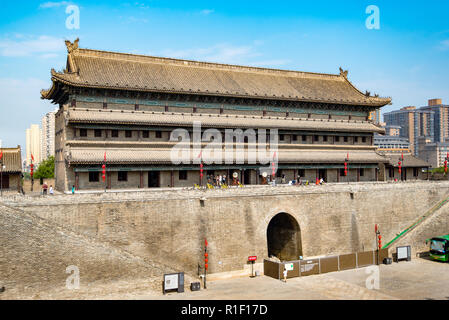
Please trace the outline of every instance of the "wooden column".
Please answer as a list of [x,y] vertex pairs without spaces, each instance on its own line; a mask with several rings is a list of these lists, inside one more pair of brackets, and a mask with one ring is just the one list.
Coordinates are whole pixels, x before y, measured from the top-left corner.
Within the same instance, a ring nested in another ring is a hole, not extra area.
[[171,170],[171,182],[170,182],[171,184],[171,188],[175,187],[174,186],[174,170]]
[[75,172],[75,190],[79,190],[79,173],[77,172]]
[[140,171],[140,183],[139,188],[143,188],[143,183],[144,179],[143,178],[143,171]]
[[355,169],[357,170],[357,182],[360,182],[360,168]]
[[106,174],[107,184],[107,189],[111,189],[111,172],[109,171],[108,170]]

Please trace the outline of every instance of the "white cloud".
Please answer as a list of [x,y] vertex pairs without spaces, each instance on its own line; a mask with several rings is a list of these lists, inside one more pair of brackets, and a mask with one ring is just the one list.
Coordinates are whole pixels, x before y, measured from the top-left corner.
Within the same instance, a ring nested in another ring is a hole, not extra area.
[[64,39],[48,36],[43,35],[37,38],[30,38],[23,40],[14,40],[8,39],[4,40],[0,40],[0,56],[13,57],[38,56],[42,56],[49,57],[50,54],[54,54],[53,55],[65,50]]
[[237,64],[264,67],[273,67],[287,64],[290,61],[285,59],[259,60],[264,55],[254,48],[260,43],[255,43],[255,45],[249,45],[237,46],[226,43],[222,43],[210,47],[202,48],[195,48],[180,50],[173,50],[169,49],[162,52],[162,56],[174,58],[195,60],[212,62],[230,64]]
[[214,10],[212,9],[205,9],[200,12],[200,13],[204,15],[208,15],[214,12]]
[[195,48],[180,50],[165,50],[163,53],[164,56],[175,58],[188,59],[206,61],[224,63],[240,63],[247,60],[249,58],[260,56],[260,54],[254,51],[251,46],[235,46],[228,44],[224,43],[222,44],[218,44],[210,47],[204,48]]
[[40,4],[39,8],[45,9],[48,8],[52,8],[57,7],[66,6],[70,4],[70,2],[66,1],[62,1],[58,2],[47,2]]
[[442,50],[449,50],[449,39],[445,39],[447,40],[444,40],[440,42],[440,46]]

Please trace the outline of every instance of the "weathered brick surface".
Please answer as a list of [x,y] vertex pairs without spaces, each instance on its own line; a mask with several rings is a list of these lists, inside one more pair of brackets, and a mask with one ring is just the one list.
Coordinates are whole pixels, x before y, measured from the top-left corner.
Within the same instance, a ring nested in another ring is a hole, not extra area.
[[396,252],[396,246],[412,245],[412,257],[414,257],[416,253],[427,252],[429,249],[429,245],[427,245],[425,241],[433,237],[449,234],[449,203],[447,203],[419,224],[412,230],[401,238],[391,246],[390,251],[392,253]]
[[374,225],[379,223],[385,243],[414,222],[430,208],[449,194],[449,181],[430,182],[420,181],[403,183],[383,183],[331,184],[323,186],[281,186],[274,188],[269,186],[247,187],[238,189],[205,191],[186,189],[144,191],[127,193],[87,194],[64,195],[44,198],[18,197],[6,199],[7,203],[38,215],[93,239],[109,244],[138,256],[195,274],[199,264],[203,265],[204,237],[209,241],[209,266],[212,273],[243,269],[249,255],[257,255],[260,262],[267,254],[267,228],[271,219],[280,212],[287,212],[296,219],[301,229],[302,250],[305,257],[373,250],[376,245]]
[[92,238],[79,235],[56,225],[49,219],[43,219],[32,214],[9,208],[0,204],[0,241],[1,245],[0,254],[0,286],[5,286],[6,291],[0,295],[0,299],[38,297],[50,291],[56,291],[70,298],[74,292],[66,288],[66,280],[69,275],[65,272],[67,267],[73,265],[78,267],[80,272],[80,290],[85,293],[89,292],[89,285],[99,283],[106,284],[111,282],[142,279],[141,285],[145,284],[150,290],[161,291],[162,274],[166,272],[174,272],[171,268],[153,263],[150,261],[123,251],[106,243],[101,243]]

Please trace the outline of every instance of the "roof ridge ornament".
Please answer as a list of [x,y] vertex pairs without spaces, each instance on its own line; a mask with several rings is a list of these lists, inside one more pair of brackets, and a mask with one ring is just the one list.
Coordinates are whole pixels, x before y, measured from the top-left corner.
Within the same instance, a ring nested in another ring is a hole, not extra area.
[[79,49],[79,38],[78,38],[72,43],[68,40],[65,41],[66,46],[69,54],[74,51]]
[[344,70],[340,67],[339,66],[340,76],[346,77],[344,78],[347,78],[348,74],[348,70]]

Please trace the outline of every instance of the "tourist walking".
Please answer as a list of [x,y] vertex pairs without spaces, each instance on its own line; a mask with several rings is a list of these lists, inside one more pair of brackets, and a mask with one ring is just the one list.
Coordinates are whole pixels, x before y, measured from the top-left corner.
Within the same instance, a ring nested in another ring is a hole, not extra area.
[[49,192],[50,195],[54,195],[54,190],[52,186],[53,185],[50,185]]
[[43,193],[43,195],[46,195],[47,193],[48,186],[45,182],[42,187]]

